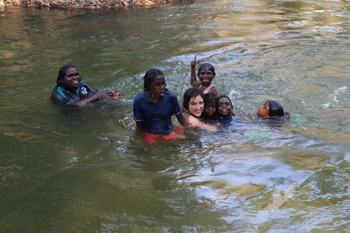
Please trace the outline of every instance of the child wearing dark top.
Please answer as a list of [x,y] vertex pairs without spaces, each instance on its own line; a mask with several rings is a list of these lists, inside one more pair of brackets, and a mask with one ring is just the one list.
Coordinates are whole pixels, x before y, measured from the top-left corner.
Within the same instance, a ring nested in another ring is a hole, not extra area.
[[219,116],[219,117],[217,120],[218,123],[225,127],[229,125],[233,119],[234,114],[233,111],[233,106],[231,101],[230,98],[225,95],[221,95],[223,96],[218,97],[216,101],[217,108],[217,112]]
[[173,125],[170,117],[174,114],[182,125],[187,126],[187,123],[182,114],[182,112],[177,100],[177,97],[166,89],[166,85],[164,75],[159,69],[152,69],[147,71],[144,77],[144,92],[135,97],[133,107],[134,115],[134,119],[136,122],[137,130],[145,136],[145,141],[149,144],[157,143],[157,139],[165,140],[166,141],[172,138],[181,136],[173,131]]

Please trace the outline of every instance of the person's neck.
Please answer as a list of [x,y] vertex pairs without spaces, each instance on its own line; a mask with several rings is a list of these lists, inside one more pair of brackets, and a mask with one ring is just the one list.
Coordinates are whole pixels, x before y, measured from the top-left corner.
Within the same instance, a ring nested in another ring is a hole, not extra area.
[[202,84],[200,85],[204,88],[208,88],[211,84],[212,83],[205,85],[206,84]]
[[232,111],[229,115],[223,116],[219,116],[224,119],[227,118],[234,116],[234,113]]
[[73,89],[66,86],[66,89],[69,91],[76,93],[76,92],[78,88]]
[[147,90],[146,94],[149,99],[150,100],[155,103],[157,102],[159,98],[154,96],[149,92]]

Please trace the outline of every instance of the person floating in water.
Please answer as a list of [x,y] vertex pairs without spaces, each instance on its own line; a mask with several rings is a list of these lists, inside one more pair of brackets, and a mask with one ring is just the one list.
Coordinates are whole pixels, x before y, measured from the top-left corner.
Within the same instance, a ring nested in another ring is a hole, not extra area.
[[258,116],[259,116],[264,119],[288,119],[290,115],[289,113],[285,113],[282,105],[276,101],[268,100],[270,101],[266,101],[263,105],[262,104],[259,108],[257,112]]
[[99,91],[99,90],[89,87],[85,82],[81,82],[81,78],[75,66],[71,65],[65,65],[59,69],[59,74],[56,82],[57,84],[54,88],[51,97],[51,99],[63,105],[77,106],[81,106],[95,102],[102,99],[107,99],[112,98],[118,100],[122,99],[121,93],[118,93],[118,89],[108,92],[104,90]]
[[159,138],[164,141],[181,136],[180,134],[173,132],[174,125],[172,124],[171,117],[172,115],[176,115],[178,121],[187,128],[188,125],[182,114],[182,112],[177,100],[177,97],[166,89],[166,84],[164,74],[159,69],[152,69],[147,71],[144,77],[144,92],[135,97],[133,105],[134,119],[136,123],[137,130],[144,136],[145,141],[149,144],[156,143]]
[[212,81],[215,77],[215,70],[213,66],[211,64],[207,63],[203,63],[199,68],[197,75],[200,81],[201,82],[197,82],[195,70],[196,65],[199,63],[200,59],[196,60],[196,56],[195,54],[194,60],[192,60],[190,64],[191,66],[191,86],[196,87],[197,87],[202,90],[204,94],[210,93],[214,94],[217,99],[221,94],[217,86],[218,85],[212,84]]

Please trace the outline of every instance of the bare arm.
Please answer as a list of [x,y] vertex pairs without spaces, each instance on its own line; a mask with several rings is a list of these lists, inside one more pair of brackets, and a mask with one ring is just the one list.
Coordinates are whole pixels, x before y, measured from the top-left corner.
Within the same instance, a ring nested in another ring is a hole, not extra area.
[[195,69],[197,64],[199,63],[200,59],[196,60],[196,56],[195,54],[194,60],[192,60],[190,64],[191,66],[191,86],[195,87],[199,87],[200,83],[197,82]]
[[200,121],[196,118],[192,116],[189,116],[188,120],[191,127],[200,128],[204,129],[208,131],[216,131],[217,127],[212,125],[204,124],[204,123]]
[[188,123],[185,119],[183,115],[184,114],[181,114],[177,116],[177,120],[178,120],[180,124],[187,128],[188,127]]
[[83,106],[97,101],[103,99],[107,99],[112,98],[117,100],[122,99],[121,93],[118,93],[119,90],[114,90],[111,92],[106,92],[105,90],[101,90],[92,96],[88,98],[81,100],[72,102],[68,105],[73,106]]
[[142,135],[143,132],[142,123],[138,122],[136,124],[136,128],[138,132]]
[[211,91],[215,96],[217,99],[220,95],[221,97],[221,94],[219,90],[215,85],[212,89],[211,87]]

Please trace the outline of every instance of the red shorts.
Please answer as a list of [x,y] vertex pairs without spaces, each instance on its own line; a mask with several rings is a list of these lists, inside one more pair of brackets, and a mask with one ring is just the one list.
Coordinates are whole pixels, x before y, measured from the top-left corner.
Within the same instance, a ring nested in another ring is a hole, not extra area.
[[[179,133],[173,132],[168,135],[154,134],[146,132],[144,132],[144,141],[148,144],[154,144],[158,142],[162,142],[167,141],[173,138],[176,138],[181,136],[180,132]],[[181,129],[175,128],[174,131],[181,131],[179,130]]]

